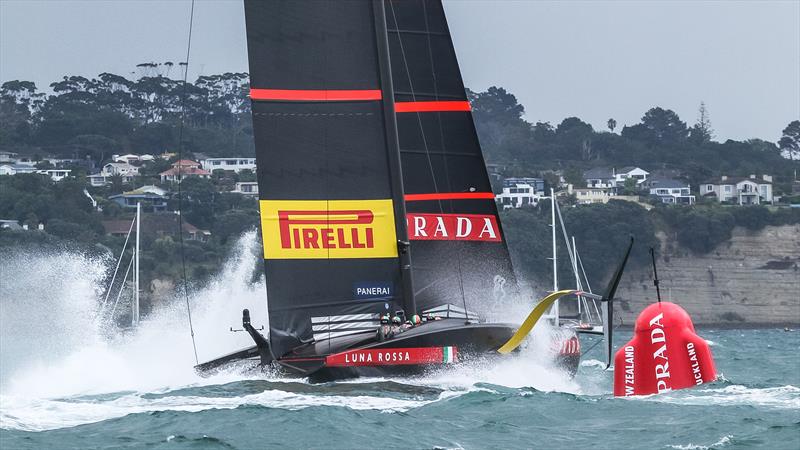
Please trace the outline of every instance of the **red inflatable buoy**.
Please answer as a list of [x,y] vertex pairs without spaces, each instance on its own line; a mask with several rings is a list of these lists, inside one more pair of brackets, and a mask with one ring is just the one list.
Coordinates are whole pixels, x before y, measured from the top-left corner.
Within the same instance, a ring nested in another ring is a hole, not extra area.
[[716,380],[716,372],[712,355],[709,346],[705,340],[697,335],[690,317],[683,308],[671,302],[663,302],[653,304],[644,309],[636,321],[633,338],[615,353],[614,384],[614,396],[646,395],[667,392],[674,390],[687,388]]

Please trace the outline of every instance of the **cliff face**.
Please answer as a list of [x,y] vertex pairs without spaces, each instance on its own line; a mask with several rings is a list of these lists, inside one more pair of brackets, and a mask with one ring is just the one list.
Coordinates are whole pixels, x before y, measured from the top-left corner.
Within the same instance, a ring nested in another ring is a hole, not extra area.
[[[800,224],[776,227],[770,227],[754,232],[738,227],[734,229],[732,238],[705,255],[695,255],[680,247],[673,237],[661,233],[658,237],[661,243],[660,257],[657,262],[663,301],[673,299],[687,310],[696,324],[735,325],[743,326],[761,324],[800,324]],[[650,267],[631,268],[621,282],[617,296],[620,300],[615,311],[625,325],[632,325],[636,316],[645,306],[657,298]]]

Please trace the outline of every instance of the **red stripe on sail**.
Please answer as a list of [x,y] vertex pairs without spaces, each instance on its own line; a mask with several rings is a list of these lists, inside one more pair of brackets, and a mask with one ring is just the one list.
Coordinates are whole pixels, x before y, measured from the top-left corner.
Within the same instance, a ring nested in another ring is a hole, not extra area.
[[382,95],[381,90],[377,89],[365,90],[297,90],[275,89],[261,89],[251,88],[250,93],[251,100],[295,101],[361,101],[382,100]]
[[405,201],[420,201],[443,200],[483,199],[488,199],[495,200],[495,195],[491,192],[459,192],[457,193],[440,193],[418,194],[409,194],[405,195]]
[[395,102],[395,110],[397,113],[420,112],[441,112],[464,111],[468,112],[471,111],[471,104],[467,101],[422,101],[418,102]]

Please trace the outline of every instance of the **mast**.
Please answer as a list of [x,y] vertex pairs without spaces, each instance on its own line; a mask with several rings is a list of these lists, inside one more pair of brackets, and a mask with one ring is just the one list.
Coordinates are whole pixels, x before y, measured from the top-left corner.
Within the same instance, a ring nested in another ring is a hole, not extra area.
[[388,154],[389,170],[395,207],[395,213],[397,220],[395,220],[403,299],[403,307],[406,317],[410,318],[417,312],[412,279],[410,249],[406,217],[406,212],[398,131],[395,112],[394,91],[391,69],[385,6],[384,0],[373,0],[373,14],[377,39],[378,61],[380,70],[384,117]]
[[132,317],[131,324],[133,328],[139,324],[140,307],[139,298],[140,291],[139,282],[140,284],[139,269],[140,235],[141,203],[137,201],[136,216],[135,220],[136,224],[136,237],[134,255],[134,272],[133,276],[134,284],[134,292],[132,306]]
[[[577,250],[574,236],[571,237],[572,245],[572,260],[573,270],[575,277],[576,289],[582,290],[580,278],[578,270],[577,259]],[[578,308],[579,318],[580,320],[581,308],[581,298],[579,298],[578,304]]]
[[[553,292],[557,292],[559,288],[558,286],[557,259],[556,221],[556,200],[553,187],[550,189],[551,197],[551,218],[552,240],[552,251],[553,273]],[[557,299],[553,305],[552,312],[556,326],[559,324],[559,302]]]

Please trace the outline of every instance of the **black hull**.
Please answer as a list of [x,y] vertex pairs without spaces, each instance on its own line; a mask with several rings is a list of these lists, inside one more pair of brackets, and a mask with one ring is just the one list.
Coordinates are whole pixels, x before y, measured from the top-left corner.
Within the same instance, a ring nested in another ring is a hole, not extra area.
[[[508,357],[500,354],[496,350],[512,337],[517,327],[509,324],[466,323],[461,319],[446,319],[430,322],[404,331],[382,341],[378,340],[375,332],[362,333],[319,341],[300,348],[277,360],[262,364],[255,346],[197,366],[197,370],[202,374],[235,364],[243,364],[247,367],[277,366],[281,372],[287,375],[308,378],[310,382],[316,383],[363,377],[404,377],[421,375],[455,365],[438,363],[333,366],[326,363],[326,357],[344,352],[364,350],[386,350],[407,348],[456,347],[457,351],[457,365],[473,361],[498,359]],[[557,354],[556,364],[572,377],[577,371],[580,360],[580,353],[562,353]]]

